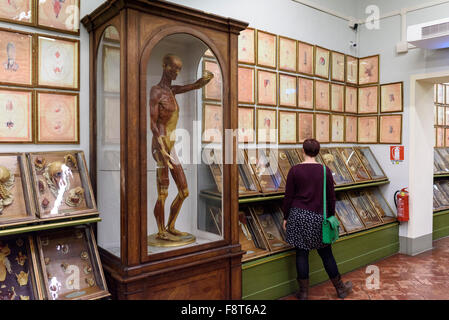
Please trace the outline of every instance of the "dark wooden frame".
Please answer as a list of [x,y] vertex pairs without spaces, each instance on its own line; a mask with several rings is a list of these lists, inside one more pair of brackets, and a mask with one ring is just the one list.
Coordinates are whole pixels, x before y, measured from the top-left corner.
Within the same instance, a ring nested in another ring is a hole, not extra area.
[[239,65],[240,64],[251,65],[253,66],[256,65],[257,61],[257,40],[256,29],[252,28],[247,28],[244,30],[250,30],[253,32],[254,36],[254,62],[249,62],[241,60],[238,60]]
[[[277,88],[278,94],[277,92],[278,99],[278,103],[279,107],[292,108],[297,109],[298,105],[298,77],[297,77],[293,75],[281,73],[278,73],[277,80]],[[282,104],[281,97],[281,77],[286,77],[295,78],[295,105],[290,105]]]
[[[262,67],[276,70],[278,66],[278,36],[275,34],[265,31],[261,30],[257,30],[256,35],[256,65]],[[274,51],[275,59],[274,66],[270,65],[266,65],[259,62],[259,56],[258,56],[260,51],[259,48],[259,33],[263,33],[271,36],[274,37],[275,41],[275,46]]]
[[312,47],[312,73],[308,73],[302,72],[299,71],[299,64],[297,60],[297,73],[308,76],[314,76],[315,74],[315,53],[316,47],[312,44],[303,41],[299,41],[298,39],[297,48],[297,59],[299,59],[299,43]]
[[[282,71],[293,73],[296,73],[297,69],[298,55],[298,49],[297,40],[279,35],[278,37],[277,44],[278,42],[277,50],[278,68],[281,72]],[[282,39],[294,42],[295,44],[295,65],[293,70],[289,69],[281,68],[281,39]]]
[[[39,5],[38,0],[33,0],[34,5],[36,6],[32,9],[35,10],[35,26],[41,29],[63,33],[79,36],[81,27],[81,22],[79,22],[78,29],[78,31],[72,31],[64,29],[56,28],[43,25],[39,25]],[[82,0],[78,0],[78,13],[80,17],[81,10],[80,9]]]
[[[401,114],[393,114],[385,115],[387,114],[383,114],[379,116],[378,123],[379,123],[378,126],[379,127],[378,132],[378,138],[379,144],[397,145],[401,145],[402,144],[403,126],[403,115]],[[381,139],[381,126],[382,120],[383,118],[387,118],[389,117],[400,117],[401,121],[400,130],[400,138],[399,142],[382,142]]]
[[[246,23],[163,1],[127,0],[111,0],[103,4],[89,15],[83,18],[82,22],[90,34],[90,58],[91,162],[91,172],[93,184],[96,189],[96,133],[96,89],[97,53],[104,29],[113,24],[120,33],[121,66],[121,109],[121,145],[120,154],[122,185],[120,189],[120,204],[121,254],[119,258],[100,248],[100,252],[110,291],[115,299],[158,299],[166,297],[173,299],[241,299],[241,260],[242,254],[238,237],[238,175],[235,152],[232,156],[233,164],[223,164],[223,192],[224,240],[148,256],[147,249],[147,189],[154,186],[146,186],[147,172],[147,134],[146,69],[152,49],[164,37],[178,33],[186,33],[203,41],[215,55],[223,73],[223,128],[237,129],[238,38],[239,32],[247,27]],[[238,140],[234,137],[231,146],[236,148]],[[173,291],[181,286],[185,289]],[[208,289],[207,295],[203,289]]]
[[[378,53],[377,55],[373,55],[365,57],[359,58],[358,61],[358,84],[359,86],[378,85],[380,82],[380,56]],[[378,69],[377,80],[378,81],[374,82],[360,83],[360,63],[365,59],[370,59],[375,57],[377,57],[377,65]]]
[[[403,82],[393,82],[395,83],[382,84],[380,85],[379,94],[380,97],[378,98],[380,99],[379,108],[381,114],[384,113],[390,113],[403,112],[404,110],[404,86]],[[401,99],[401,107],[399,110],[389,111],[383,111],[382,108],[382,88],[386,86],[393,85],[399,85],[400,83],[401,89],[400,97]]]
[[[344,84],[346,81],[346,59],[346,55],[343,53],[335,51],[331,51],[330,56],[330,77],[331,81],[334,81],[339,82]],[[343,80],[342,80],[335,78],[334,77],[334,65],[333,61],[334,55],[342,55],[343,57],[344,62],[343,69]]]
[[[328,82],[330,78],[331,62],[331,50],[330,50],[326,48],[315,45],[314,56],[314,73],[315,77],[327,80]],[[324,50],[322,51],[327,51],[329,55],[328,68],[327,72],[327,76],[319,75],[318,76],[316,68],[317,60],[317,54],[319,49]]]

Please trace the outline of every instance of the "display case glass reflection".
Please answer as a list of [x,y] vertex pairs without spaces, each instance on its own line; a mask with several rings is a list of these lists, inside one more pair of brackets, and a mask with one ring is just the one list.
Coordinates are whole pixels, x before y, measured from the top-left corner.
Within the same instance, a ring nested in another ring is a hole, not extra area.
[[269,250],[262,233],[252,215],[248,207],[243,207],[239,212],[239,242],[241,245],[242,250],[246,252],[242,259],[245,260],[252,258],[261,254],[265,254]]
[[336,213],[338,217],[342,223],[345,229],[348,234],[356,232],[364,229],[365,227],[346,194],[347,193],[336,193]]
[[332,148],[321,148],[320,154],[323,160],[325,165],[331,170],[335,184],[338,185],[343,185],[350,184],[354,182],[348,170],[345,165],[343,160],[336,149]]
[[363,165],[368,172],[371,177],[372,180],[380,180],[388,178],[380,166],[377,160],[369,147],[356,147],[354,148],[363,164]]
[[255,206],[251,206],[250,209],[257,218],[270,249],[270,251],[274,252],[278,251],[283,250],[291,246],[285,242],[285,236],[279,223],[279,219],[276,212],[277,208],[273,206],[269,205],[257,205]]
[[443,150],[439,148],[435,148],[434,151],[434,164],[436,165],[437,171],[434,173],[440,174],[449,173],[449,166],[447,160],[443,158],[444,157],[440,154],[439,150]]
[[222,209],[218,207],[213,205],[208,205],[207,208],[207,213],[204,226],[204,230],[207,232],[213,233],[217,235],[222,236],[223,228],[222,226],[223,224]]
[[24,154],[0,154],[0,225],[4,225],[13,224],[18,222],[31,220],[35,219],[35,213],[34,204],[32,200],[32,191],[29,186],[31,186],[26,163],[26,159]]
[[[238,161],[239,181],[239,193],[242,194],[255,193],[260,192],[256,181],[252,173],[251,174],[251,169],[249,165],[246,161],[244,152],[241,148],[237,152]],[[242,183],[245,189],[241,189],[240,186]]]
[[28,164],[32,174],[32,182],[35,190],[34,194],[37,213],[41,218],[49,218],[59,216],[89,214],[97,214],[98,212],[92,190],[83,151],[57,151],[57,152],[37,153],[28,154]]
[[33,239],[29,236],[13,236],[0,239],[0,300],[42,300],[42,295],[40,275],[38,271]]
[[37,242],[40,254],[40,261],[45,285],[46,299],[51,300],[91,300],[109,296],[107,289],[105,280],[91,227],[81,226],[72,228],[42,232],[37,235]]
[[385,223],[391,222],[396,220],[396,214],[388,204],[378,188],[370,188],[365,190],[365,193],[368,198],[371,202],[378,215],[380,216]]
[[217,189],[219,193],[222,193],[222,169],[221,154],[221,150],[211,149],[205,149],[204,155],[211,171],[214,180],[216,184]]
[[285,183],[278,169],[278,167],[269,162],[269,160],[265,153],[262,149],[256,150],[246,150],[248,163],[250,164],[253,171],[254,175],[258,182],[260,186],[262,192],[266,193],[273,192],[281,192],[285,187]]
[[449,199],[445,194],[442,187],[441,187],[439,183],[434,183],[433,188],[433,195],[434,197],[437,201],[439,205],[438,210],[441,210],[449,208]]
[[338,148],[343,160],[347,166],[351,175],[355,182],[361,182],[370,180],[370,177],[368,173],[365,169],[353,148]]
[[286,182],[288,174],[289,171],[292,167],[301,163],[301,161],[295,149],[282,149],[278,150],[278,157],[279,167]]
[[352,202],[360,217],[364,223],[367,228],[369,228],[383,223],[383,221],[376,211],[363,191],[358,190],[348,191],[348,195]]

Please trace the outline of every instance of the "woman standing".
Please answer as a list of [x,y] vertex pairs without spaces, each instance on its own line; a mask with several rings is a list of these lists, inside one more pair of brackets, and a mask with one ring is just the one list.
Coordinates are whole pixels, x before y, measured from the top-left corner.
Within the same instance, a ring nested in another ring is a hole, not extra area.
[[[308,258],[310,250],[317,249],[327,273],[336,289],[339,298],[345,298],[350,292],[352,288],[352,282],[343,283],[330,245],[322,244],[323,204],[323,187],[324,179],[323,166],[315,160],[320,150],[320,143],[314,139],[304,140],[303,146],[305,157],[304,162],[291,168],[288,174],[283,208],[284,216],[284,228],[287,234],[286,241],[296,248],[296,258],[297,278],[300,289],[296,295],[299,300],[307,300],[309,283],[309,265]],[[327,217],[335,215],[335,198],[334,181],[330,169],[326,167]]]

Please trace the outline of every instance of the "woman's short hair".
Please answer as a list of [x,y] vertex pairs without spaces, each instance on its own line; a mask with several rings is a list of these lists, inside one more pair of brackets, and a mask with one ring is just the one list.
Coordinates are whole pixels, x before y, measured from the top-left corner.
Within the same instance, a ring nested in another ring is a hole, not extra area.
[[306,155],[310,157],[315,157],[319,154],[320,150],[320,144],[317,140],[313,139],[308,139],[303,142],[303,148]]

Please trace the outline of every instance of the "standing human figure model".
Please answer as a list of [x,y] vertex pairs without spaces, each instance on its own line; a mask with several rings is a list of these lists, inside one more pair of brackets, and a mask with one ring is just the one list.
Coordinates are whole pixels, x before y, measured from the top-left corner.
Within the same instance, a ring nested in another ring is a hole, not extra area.
[[[174,95],[199,89],[205,86],[212,80],[213,76],[211,72],[205,71],[202,78],[191,84],[180,86],[172,85],[172,81],[176,80],[177,77],[182,68],[182,62],[180,58],[172,54],[166,54],[163,59],[163,72],[162,77],[159,83],[151,88],[150,97],[150,124],[153,135],[152,144],[152,154],[157,164],[157,186],[158,198],[154,210],[154,214],[156,219],[158,230],[157,239],[177,242],[189,234],[175,229],[175,223],[180,211],[182,204],[189,194],[188,187],[184,171],[176,155],[172,150],[174,145],[174,139],[169,139],[176,128],[179,117],[179,107]],[[178,189],[178,194],[171,205],[169,219],[167,225],[165,225],[165,201],[168,196],[169,178],[169,169]]]

